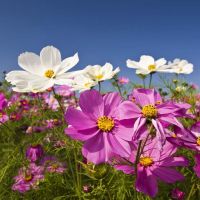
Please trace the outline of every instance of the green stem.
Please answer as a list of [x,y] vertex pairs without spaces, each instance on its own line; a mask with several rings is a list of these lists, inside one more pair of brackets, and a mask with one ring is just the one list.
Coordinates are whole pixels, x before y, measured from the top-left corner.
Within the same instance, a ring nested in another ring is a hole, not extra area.
[[150,73],[149,86],[150,89],[151,87],[152,80],[153,74],[153,73]]
[[99,80],[98,84],[99,92],[101,92],[101,82]]
[[118,83],[118,79],[116,78],[114,78],[114,80],[116,84],[116,86],[119,92],[121,97],[123,97],[121,89]]
[[194,187],[195,187],[195,183],[193,183],[192,188],[191,186],[190,192],[186,200],[190,200],[192,198],[190,198],[193,193]]
[[137,166],[139,161],[140,153],[141,146],[142,142],[142,140],[140,140],[139,143],[136,156],[135,167],[135,172],[137,178]]
[[54,88],[52,88],[53,93],[56,100],[57,100],[61,110],[63,113],[64,116],[65,112],[65,111],[59,98],[58,98]]

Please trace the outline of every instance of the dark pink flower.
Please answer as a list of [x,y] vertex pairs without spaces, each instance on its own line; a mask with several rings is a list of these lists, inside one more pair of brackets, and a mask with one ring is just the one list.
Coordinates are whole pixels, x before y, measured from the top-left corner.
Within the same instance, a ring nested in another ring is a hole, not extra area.
[[45,156],[41,162],[42,164],[45,168],[45,170],[51,173],[64,173],[62,172],[66,171],[66,164],[63,163],[59,161],[58,160],[56,157],[52,156],[46,156],[46,158]]
[[72,88],[66,85],[62,85],[60,86],[55,86],[55,88],[56,94],[57,94],[64,97],[69,97],[74,96],[74,92],[70,89]]
[[41,158],[43,155],[44,154],[42,146],[39,144],[35,145],[32,145],[27,148],[26,153],[26,157],[30,162],[34,162]]
[[120,77],[118,80],[119,84],[120,84],[124,85],[129,83],[129,79],[126,77]]
[[194,170],[197,176],[200,178],[200,154],[196,154],[198,155],[195,155],[195,161],[196,163],[194,167]]
[[120,114],[120,119],[131,119],[135,121],[133,130],[134,134],[133,140],[141,140],[147,137],[148,132],[147,129],[147,123],[153,125],[156,130],[156,137],[158,140],[158,145],[160,149],[166,138],[166,128],[172,125],[176,126],[180,128],[183,128],[182,124],[178,121],[176,117],[183,116],[189,106],[188,104],[179,104],[171,102],[163,102],[161,96],[153,89],[134,89],[132,96],[132,101],[125,101],[119,106]]
[[177,200],[183,200],[185,195],[186,194],[182,191],[181,191],[177,188],[176,188],[171,191],[171,195],[172,199]]
[[0,112],[0,126],[3,122],[4,123],[9,120],[9,118],[5,112],[1,111]]
[[33,189],[37,189],[39,181],[45,180],[44,179],[44,174],[43,176],[44,168],[40,166],[38,166],[34,163],[32,163],[27,167],[29,168],[21,168],[19,171],[17,176],[15,178],[14,176],[15,182],[12,187],[13,190],[16,190],[20,192],[21,193],[23,193],[29,190]]
[[65,117],[69,127],[65,130],[66,134],[75,139],[82,141],[84,141],[84,145],[82,149],[82,154],[90,161],[96,164],[107,162],[112,157],[114,153],[123,156],[128,156],[131,151],[130,145],[129,143],[132,139],[133,128],[133,124],[132,120],[127,120],[123,121],[123,118],[119,119],[119,106],[122,100],[118,93],[109,93],[103,96],[95,90],[81,92],[79,103],[81,110],[73,108],[69,108],[66,113]]
[[2,93],[0,93],[0,111],[4,109],[7,105],[7,100],[4,94]]
[[199,152],[200,152],[200,122],[198,122],[192,126],[191,130],[188,130],[188,134],[182,137],[181,138],[182,141],[184,146],[191,149],[196,150]]
[[[158,191],[158,186],[157,181],[159,180],[163,181],[167,183],[172,183],[183,180],[184,176],[171,167],[184,166],[188,166],[188,162],[185,158],[180,156],[178,157],[173,155],[176,151],[176,147],[170,143],[166,141],[161,150],[157,149],[157,140],[149,140],[144,148],[143,152],[140,157],[137,167],[136,190],[144,193],[152,197],[155,197]],[[115,168],[122,171],[127,174],[134,174],[134,163],[136,159],[136,151],[133,151],[130,156],[129,161],[125,160],[121,165],[119,162]]]

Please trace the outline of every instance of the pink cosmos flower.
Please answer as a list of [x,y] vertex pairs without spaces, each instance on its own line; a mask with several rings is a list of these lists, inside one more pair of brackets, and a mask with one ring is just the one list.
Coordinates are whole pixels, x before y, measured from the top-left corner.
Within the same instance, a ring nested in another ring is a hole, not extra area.
[[82,149],[82,154],[90,161],[96,164],[107,162],[112,157],[114,153],[123,156],[128,156],[131,151],[130,144],[128,143],[132,140],[133,132],[133,124],[132,120],[123,120],[123,118],[119,119],[119,106],[122,100],[118,93],[109,93],[103,96],[95,90],[81,92],[79,103],[81,110],[73,108],[68,108],[65,117],[67,122],[69,126],[65,131],[65,133],[74,139],[84,141],[84,145]]
[[[161,150],[157,149],[157,140],[154,139],[153,141],[149,140],[144,148],[144,150],[139,159],[139,162],[137,167],[136,190],[144,193],[152,197],[155,197],[158,191],[157,179],[163,181],[167,183],[172,183],[183,180],[184,176],[182,175],[174,169],[170,167],[183,166],[188,166],[188,162],[185,158],[180,156],[176,157],[171,156],[176,152],[176,147],[170,143],[166,141]],[[136,151],[133,151],[130,156],[129,162],[125,161],[122,165],[118,164],[115,168],[124,172],[127,174],[134,174],[134,164],[136,155]]]
[[45,168],[45,170],[51,173],[60,173],[60,174],[64,172],[65,170],[66,172],[66,165],[64,163],[60,162],[59,162],[57,158],[53,156],[47,156],[45,157],[44,157],[41,163],[42,163],[42,164]]
[[119,84],[120,84],[124,85],[129,83],[129,79],[126,77],[120,77],[118,80]]
[[196,164],[193,169],[194,169],[195,172],[198,177],[200,178],[200,154],[196,154],[198,155],[195,155],[195,160]]
[[12,187],[13,190],[16,190],[20,192],[21,193],[23,193],[29,190],[33,189],[37,189],[39,181],[42,181],[44,179],[44,175],[43,174],[44,168],[40,166],[38,166],[34,163],[32,163],[27,167],[29,168],[21,168],[19,171],[17,176],[15,178],[14,176],[15,182]]
[[55,86],[55,88],[56,94],[60,94],[58,95],[65,97],[69,97],[74,96],[74,92],[70,89],[72,88],[66,85],[62,85],[60,86]]
[[165,142],[166,136],[166,127],[173,125],[183,128],[182,124],[178,121],[176,117],[183,116],[184,113],[186,113],[186,108],[189,108],[188,104],[179,104],[171,102],[164,102],[159,94],[153,89],[134,89],[132,96],[132,101],[125,101],[119,106],[120,114],[120,119],[131,119],[135,121],[133,130],[134,134],[133,140],[141,140],[147,137],[149,131],[147,131],[147,124],[152,124],[156,130],[156,137],[158,141],[159,148]]
[[191,130],[188,130],[188,134],[183,137],[181,137],[181,139],[183,142],[184,147],[188,147],[189,148],[197,151],[200,152],[200,122],[198,122],[192,126]]
[[9,120],[9,118],[5,112],[1,111],[0,112],[0,126],[3,122],[4,123]]
[[185,194],[182,190],[181,192],[178,188],[176,188],[171,191],[171,195],[172,199],[177,200],[183,200],[185,196]]
[[50,94],[50,96],[48,93],[44,93],[43,97],[45,101],[45,102],[48,106],[49,108],[53,110],[57,110],[59,107],[59,103],[58,102],[53,95]]
[[7,99],[6,99],[4,94],[2,93],[0,93],[0,111],[4,109],[7,105]]
[[44,152],[43,153],[43,149],[41,145],[37,144],[38,145],[32,145],[27,148],[26,153],[26,157],[30,162],[34,162],[38,160],[38,159],[42,157]]

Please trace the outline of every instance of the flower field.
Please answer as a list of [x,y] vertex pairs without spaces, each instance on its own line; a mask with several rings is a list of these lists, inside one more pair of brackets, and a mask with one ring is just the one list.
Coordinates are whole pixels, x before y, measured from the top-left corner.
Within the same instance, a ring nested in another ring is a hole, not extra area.
[[[114,68],[109,62],[102,66],[98,65],[89,65],[82,69],[76,71],[72,69],[79,61],[78,53],[62,60],[60,51],[51,45],[42,49],[39,55],[29,52],[19,54],[18,63],[22,69],[5,73],[0,88],[0,200],[36,199],[41,200],[85,199],[110,200],[136,199],[140,200],[153,199],[163,200],[174,199],[181,200],[185,199],[190,200],[200,199],[200,94],[197,85],[185,81],[183,76],[193,72],[193,65],[186,60],[176,59],[167,62],[164,58],[155,59],[151,56],[143,55],[137,62],[129,58],[126,62],[127,67],[132,68],[140,79],[138,83],[126,77],[121,76],[119,67]],[[159,86],[154,86],[155,74],[160,74],[160,81]],[[106,82],[110,82],[112,86],[104,90]]]

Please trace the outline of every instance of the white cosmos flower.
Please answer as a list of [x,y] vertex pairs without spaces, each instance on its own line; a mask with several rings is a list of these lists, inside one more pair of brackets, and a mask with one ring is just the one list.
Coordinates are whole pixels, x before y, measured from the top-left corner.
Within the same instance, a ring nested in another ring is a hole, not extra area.
[[173,73],[182,74],[189,74],[193,72],[193,64],[189,63],[187,60],[183,60],[175,58],[173,62],[168,62],[168,67],[172,70],[169,72]]
[[72,90],[77,90],[81,92],[83,92],[83,91],[91,89],[93,87],[99,83],[93,80],[86,74],[82,74],[77,76],[76,76],[73,81],[73,83],[71,87],[72,87]]
[[136,69],[136,74],[141,74],[145,75],[156,72],[168,72],[168,66],[164,65],[166,64],[166,60],[163,58],[159,58],[161,59],[156,60],[151,56],[143,55],[142,57],[141,55],[139,62],[134,61],[129,59],[127,61],[127,67]]
[[106,63],[104,66],[96,65],[90,66],[92,65],[87,66],[84,70],[89,76],[91,79],[98,82],[106,80],[111,79],[120,71],[120,68],[118,67],[114,70],[113,71],[113,67],[110,63]]
[[12,89],[18,92],[41,92],[51,87],[55,84],[62,85],[70,85],[72,82],[72,78],[76,75],[82,73],[82,71],[66,72],[77,64],[79,60],[77,52],[74,56],[65,59],[61,62],[61,56],[60,51],[56,48],[52,46],[48,46],[42,49],[39,56],[34,53],[28,52],[22,53],[18,58],[18,63],[21,68],[26,71],[13,71],[9,72],[6,76],[6,80],[16,87]]

